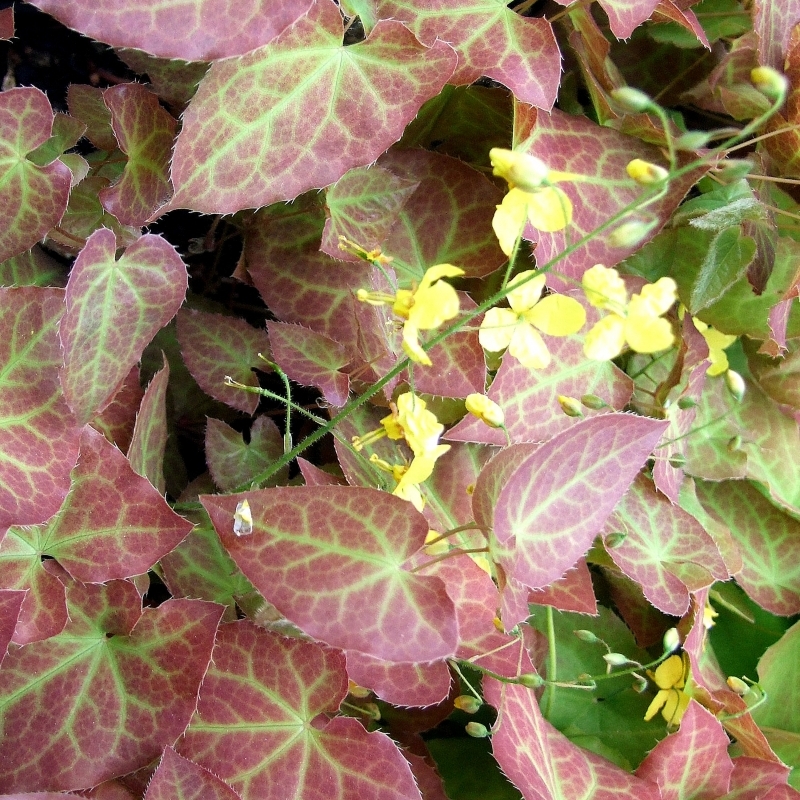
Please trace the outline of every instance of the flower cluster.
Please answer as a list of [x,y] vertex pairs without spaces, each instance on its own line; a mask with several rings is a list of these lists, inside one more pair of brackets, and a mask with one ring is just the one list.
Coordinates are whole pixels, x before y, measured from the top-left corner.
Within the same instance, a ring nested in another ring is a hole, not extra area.
[[440,264],[429,268],[426,272],[418,286],[411,289],[400,289],[394,295],[383,292],[371,292],[360,288],[356,296],[359,301],[377,305],[391,305],[394,313],[405,321],[403,325],[403,350],[412,361],[428,366],[432,365],[430,359],[419,343],[419,330],[434,330],[446,321],[455,318],[459,311],[459,299],[454,287],[440,279],[447,277],[456,277],[464,274],[464,270],[449,264]]
[[627,288],[616,270],[597,264],[583,274],[582,285],[588,301],[595,307],[612,312],[596,323],[586,336],[583,353],[592,360],[609,360],[620,354],[626,345],[638,353],[652,353],[667,349],[674,343],[674,334],[670,322],[662,317],[677,300],[677,286],[671,278],[663,277],[654,283],[643,286],[641,292],[628,298]]

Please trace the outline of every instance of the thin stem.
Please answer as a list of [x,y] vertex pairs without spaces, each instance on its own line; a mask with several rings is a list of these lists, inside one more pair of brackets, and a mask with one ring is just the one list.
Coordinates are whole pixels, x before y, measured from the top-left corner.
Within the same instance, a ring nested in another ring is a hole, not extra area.
[[468,530],[476,530],[483,531],[483,529],[475,523],[472,522],[467,524],[454,528],[440,535],[434,539],[426,542],[426,546],[434,545],[458,533]]
[[484,553],[489,552],[489,547],[484,547],[482,548],[458,549],[450,550],[443,554],[415,567],[411,568],[408,572],[413,573],[417,572],[434,564],[447,559],[462,555],[474,553]]
[[557,653],[553,610],[552,606],[546,606],[546,619],[548,646],[548,669],[547,682],[542,699],[541,707],[542,713],[545,719],[550,719],[554,706],[557,675]]
[[466,678],[460,669],[456,660],[449,659],[447,663],[457,674],[472,694],[482,703],[484,702],[483,698]]
[[291,409],[292,405],[291,396],[291,387],[288,377],[278,364],[269,360],[260,353],[257,355],[278,374],[284,384],[286,392],[286,398],[285,403],[286,407],[285,422],[285,430],[283,439],[284,447],[284,453],[292,449],[292,438],[290,425],[291,421]]
[[689,436],[706,428],[716,424],[722,421],[734,411],[733,407],[726,412],[718,417],[692,429],[681,435],[672,439],[666,441],[658,445],[655,449],[660,449]]

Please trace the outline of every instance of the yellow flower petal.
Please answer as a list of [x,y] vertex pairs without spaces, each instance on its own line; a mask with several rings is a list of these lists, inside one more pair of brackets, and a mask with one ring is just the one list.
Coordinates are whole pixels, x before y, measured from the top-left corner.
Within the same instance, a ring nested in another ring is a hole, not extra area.
[[627,305],[627,291],[624,281],[616,270],[608,268],[601,264],[597,264],[585,272],[582,278],[582,286],[589,302],[595,307],[621,314]]
[[507,296],[510,307],[517,315],[521,315],[536,305],[540,300],[546,281],[546,275],[542,274],[530,278],[536,270],[526,270],[514,277],[510,284],[511,290]]
[[538,158],[527,153],[498,148],[492,148],[489,153],[494,175],[504,178],[512,187],[518,186],[527,192],[536,189],[548,178],[548,166]]
[[519,318],[511,309],[501,308],[491,308],[485,315],[479,330],[479,342],[484,349],[491,352],[498,352],[507,348],[511,342],[514,332],[519,324]]
[[664,706],[667,701],[669,693],[667,690],[660,690],[649,705],[644,717],[644,721],[650,721],[660,709]]
[[528,311],[524,315],[525,320],[546,334],[556,336],[566,336],[577,332],[584,324],[586,320],[585,310],[575,299],[557,294],[553,294],[544,298]]
[[527,194],[517,189],[512,189],[504,198],[502,202],[497,208],[492,221],[492,226],[503,252],[509,257],[512,253],[517,239],[524,229],[527,219]]
[[418,328],[409,321],[404,324],[403,331],[402,349],[411,360],[425,366],[431,366],[432,362],[427,354],[421,347],[418,340]]
[[438,264],[427,269],[420,284],[418,291],[424,290],[440,279],[446,277],[457,277],[464,274],[464,270],[449,264]]
[[562,230],[570,224],[572,219],[572,205],[571,201],[564,191],[557,187],[551,186],[527,195],[527,216],[532,225],[543,232],[554,232]]
[[661,712],[664,719],[669,725],[675,726],[679,724],[690,702],[690,697],[684,692],[677,689],[672,689],[669,693],[663,708]]
[[629,306],[629,313],[633,315],[642,315],[659,316],[669,310],[677,299],[677,287],[675,281],[668,277],[662,277],[653,284],[645,284],[642,288],[640,294],[632,295]]
[[584,353],[588,359],[603,361],[614,358],[621,353],[625,345],[625,329],[626,319],[615,314],[611,314],[598,321],[588,333],[584,343]]
[[437,451],[439,438],[444,430],[444,426],[439,422],[434,414],[426,409],[426,404],[422,399],[408,391],[397,398],[397,420],[403,431],[404,438],[416,456],[428,455]]
[[420,330],[429,330],[437,328],[444,322],[457,316],[459,309],[459,299],[456,291],[451,285],[443,281],[439,281],[425,288],[420,287],[414,295],[414,302],[408,314],[408,320]]
[[543,369],[550,365],[551,358],[546,346],[538,332],[531,326],[527,324],[521,324],[515,330],[507,351],[522,364],[531,369]]
[[670,689],[684,686],[684,677],[685,667],[682,655],[674,654],[661,663],[656,669],[653,677],[656,684],[662,690]]
[[631,314],[625,321],[625,338],[632,349],[640,353],[652,353],[667,349],[672,346],[675,338],[671,324],[663,318],[650,316],[640,316]]

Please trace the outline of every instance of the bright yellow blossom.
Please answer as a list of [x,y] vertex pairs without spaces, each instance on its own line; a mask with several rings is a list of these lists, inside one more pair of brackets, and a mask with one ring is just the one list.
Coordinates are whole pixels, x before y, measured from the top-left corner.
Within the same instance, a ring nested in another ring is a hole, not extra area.
[[634,295],[628,300],[625,285],[616,270],[597,264],[584,273],[582,284],[588,300],[593,306],[613,312],[598,321],[585,337],[584,352],[587,357],[594,360],[608,360],[619,355],[626,345],[638,353],[652,353],[669,348],[674,342],[674,335],[671,324],[661,317],[677,299],[677,286],[671,278],[663,277],[653,284],[644,285],[640,293]]
[[651,678],[655,683],[659,690],[648,708],[644,718],[645,722],[651,720],[659,710],[669,725],[678,725],[689,704],[690,698],[684,691],[689,675],[690,665],[688,655],[684,652],[680,655],[672,655],[659,665],[654,672],[647,671]]
[[695,318],[693,320],[694,325],[704,338],[709,349],[709,359],[711,363],[707,371],[708,376],[716,376],[725,372],[729,367],[729,363],[726,355],[724,351],[736,341],[737,337],[732,335],[725,334],[711,327],[707,323]]
[[577,332],[585,323],[585,310],[575,299],[557,294],[541,297],[545,285],[546,275],[538,275],[525,282],[535,271],[528,270],[519,274],[511,283],[512,288],[507,297],[510,308],[492,308],[486,314],[479,330],[479,341],[484,349],[494,352],[506,349],[525,366],[534,369],[543,369],[549,365],[551,358],[539,331],[551,336],[566,336]]
[[390,304],[394,313],[405,320],[403,327],[403,349],[410,359],[423,365],[430,366],[431,362],[426,352],[421,348],[418,338],[419,330],[434,330],[446,321],[456,317],[459,311],[459,299],[454,287],[440,279],[447,277],[456,277],[464,274],[464,270],[449,264],[440,264],[429,268],[418,286],[412,289],[401,289],[394,295],[382,292],[371,292],[361,289],[357,293],[358,300],[375,305]]

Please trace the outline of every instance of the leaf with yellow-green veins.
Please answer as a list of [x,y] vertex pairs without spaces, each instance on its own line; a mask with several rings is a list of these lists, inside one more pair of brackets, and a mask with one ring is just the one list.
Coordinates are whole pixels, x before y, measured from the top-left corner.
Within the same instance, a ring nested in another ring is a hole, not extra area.
[[709,586],[717,580],[724,581],[730,577],[720,552],[714,541],[697,520],[658,492],[648,478],[640,474],[626,493],[606,523],[605,530],[608,534],[615,532],[625,532],[625,539],[616,546],[608,548],[609,555],[622,571],[641,586],[645,596],[654,606],[666,614],[681,616],[689,609],[690,593]]
[[[223,491],[229,491],[252,480],[283,455],[284,447],[283,436],[276,424],[269,416],[258,416],[250,428],[247,443],[243,438],[242,433],[218,419],[208,417],[205,438],[206,462],[215,484]],[[286,477],[288,471],[284,468],[270,479],[270,485]]]
[[175,249],[160,236],[148,234],[126,249],[120,257],[116,256],[117,239],[111,230],[99,229],[92,234],[72,267],[66,293],[66,311],[60,325],[59,336],[64,352],[64,366],[60,374],[65,396],[79,421],[86,422],[109,403],[126,376],[156,332],[170,321],[183,301],[187,286],[186,267]]
[[[626,166],[634,157],[659,165],[664,165],[664,158],[659,148],[582,117],[567,114],[556,109],[549,115],[538,113],[535,109],[522,107],[516,118],[514,141],[525,145],[525,151],[541,159],[553,170],[575,173],[610,181],[626,181]],[[529,227],[528,232],[535,231],[531,239],[537,243],[536,258],[540,266],[547,263],[565,248],[567,241],[574,242],[607,221],[611,215],[623,208],[640,196],[642,189],[637,185],[619,185],[603,186],[590,183],[561,182],[557,185],[568,195],[573,204],[573,221],[566,231],[547,233]],[[585,270],[597,263],[616,264],[640,247],[641,242],[626,246],[612,247],[607,233],[595,237],[556,265],[555,270],[579,281]],[[693,184],[704,174],[705,168],[700,168],[671,182],[664,198],[648,206],[648,213],[657,216],[659,223],[650,233],[649,238],[666,222]]]
[[558,610],[593,615],[597,615],[597,604],[591,574],[589,570],[586,558],[580,558],[572,569],[566,571],[563,576],[542,589],[531,590],[528,596],[528,602],[540,605],[548,605]]
[[338,8],[329,0],[316,0],[309,12],[271,44],[242,57],[213,64],[183,116],[183,127],[176,144],[171,174],[175,192],[169,208],[186,208],[209,213],[227,213],[293,199],[309,189],[329,186],[354,167],[368,165],[400,138],[405,127],[425,101],[437,94],[451,76],[456,59],[454,51],[442,41],[427,49],[398,21],[380,21],[366,41],[344,48],[342,20]]
[[198,690],[209,663],[222,608],[200,600],[171,599],[158,607],[142,610],[140,596],[132,582],[112,581],[104,586],[71,582],[68,588],[69,621],[63,633],[12,651],[5,657],[0,675],[0,722],[3,732],[3,758],[0,762],[0,792],[78,790],[130,772],[150,763],[184,731],[196,707]]
[[183,360],[198,385],[211,397],[248,414],[253,414],[258,406],[259,395],[225,385],[225,378],[229,377],[246,386],[259,387],[259,381],[252,368],[268,371],[268,366],[258,355],[270,356],[268,335],[265,330],[255,328],[240,318],[182,308],[177,316],[177,335]]
[[[502,408],[505,416],[505,424],[512,442],[540,441],[574,426],[578,420],[566,415],[558,401],[559,394],[580,400],[583,395],[591,394],[601,398],[608,406],[594,411],[585,406],[581,408],[585,417],[622,410],[632,397],[633,382],[611,362],[589,361],[583,354],[582,344],[576,339],[548,337],[548,349],[552,358],[550,366],[543,370],[532,370],[512,358],[504,358],[487,395]],[[444,440],[469,441],[498,445],[507,444],[503,430],[491,428],[472,415],[468,415],[445,434]]]
[[325,219],[324,209],[316,196],[307,195],[293,203],[273,206],[258,213],[246,230],[244,249],[248,272],[265,303],[280,321],[303,325],[343,345],[353,358],[359,354],[361,334],[354,310],[357,288],[369,288],[372,267],[365,262],[342,264],[319,250]]
[[503,772],[522,793],[524,797],[540,800],[613,800],[617,798],[629,800],[661,800],[658,787],[648,780],[640,779],[610,762],[575,745],[543,718],[534,692],[520,685],[499,683],[493,679],[486,679],[484,684],[486,700],[498,709],[498,724],[492,736],[492,751]]
[[158,766],[148,785],[144,800],[229,800],[240,800],[240,795],[223,781],[205,768],[177,754],[173,747],[166,747]]
[[140,385],[139,368],[137,364],[131,370],[112,401],[102,412],[91,420],[90,425],[104,435],[109,441],[114,443],[123,453],[127,453],[132,438],[138,412],[144,393]]
[[0,589],[0,664],[7,653],[19,617],[22,604],[26,594],[25,590]]
[[380,159],[379,165],[406,180],[420,183],[417,188],[400,209],[397,219],[382,247],[385,253],[393,257],[392,266],[402,278],[419,281],[429,267],[443,263],[450,263],[464,270],[467,277],[484,277],[500,267],[506,261],[491,227],[491,219],[496,207],[502,200],[502,192],[484,175],[458,159],[432,152],[394,149]]
[[[225,496],[200,497],[225,548],[256,589],[293,624],[314,638],[345,650],[355,650],[389,661],[425,662],[452,656],[457,645],[457,627],[453,603],[440,579],[408,572],[402,566],[422,545],[429,529],[426,520],[409,503],[386,492],[365,488],[331,486],[276,488]],[[252,534],[238,536],[234,531],[234,516],[238,503],[247,498],[253,517]]]
[[220,627],[212,663],[204,680],[196,715],[178,746],[178,751],[229,783],[242,797],[269,800],[292,797],[314,800],[421,800],[407,762],[391,739],[381,732],[368,733],[357,719],[342,717],[329,718],[338,708],[348,691],[344,655],[315,643],[279,637],[244,621]]
[[472,83],[482,76],[487,76],[509,88],[520,101],[549,111],[555,102],[561,75],[561,57],[551,25],[543,18],[521,16],[513,11],[501,0],[473,0],[445,6],[435,0],[379,0],[378,17],[396,19],[408,25],[420,41],[430,46],[438,39],[450,42],[458,53],[458,65],[450,83],[459,85]]
[[69,489],[69,474],[77,458],[80,429],[63,397],[57,374],[62,358],[58,342],[57,325],[63,312],[64,290],[35,287],[0,288],[0,306],[2,313],[0,324],[0,397],[0,531],[13,524],[30,525],[43,522],[55,513],[61,505]]
[[330,216],[326,220],[320,249],[332,257],[348,261],[356,261],[358,257],[339,248],[339,235],[369,251],[376,247],[386,240],[400,210],[419,185],[417,181],[405,179],[376,164],[366,168],[356,168],[349,171],[325,192],[326,205]]
[[703,798],[721,798],[728,792],[733,765],[727,751],[730,742],[720,722],[708,711],[692,699],[683,717],[679,731],[666,737],[651,751],[636,771],[637,776],[658,785],[663,800],[693,800]]
[[101,192],[100,197],[103,206],[125,225],[141,226],[170,198],[169,164],[177,122],[159,103],[157,96],[139,83],[124,83],[105,90],[103,99],[111,114],[113,132],[121,150],[128,158],[120,180]]
[[162,58],[151,55],[140,50],[128,48],[116,51],[119,58],[140,76],[147,76],[151,89],[173,109],[183,109],[194,94],[199,84],[209,67],[208,63],[201,61],[190,61]]
[[797,555],[800,544],[800,522],[781,511],[747,481],[725,481],[718,483],[696,481],[697,497],[708,512],[730,529],[732,535],[744,554],[742,570],[735,576],[740,585],[755,602],[773,613],[786,616],[800,612],[800,566]]
[[64,286],[66,278],[65,268],[37,245],[31,249],[0,263],[0,286]]
[[169,365],[162,353],[164,367],[153,377],[145,392],[137,416],[131,442],[127,454],[128,459],[134,472],[148,479],[161,494],[165,493],[164,458],[168,434],[166,410],[166,396],[169,379]]
[[112,126],[111,112],[104,102],[103,97],[103,90],[92,86],[77,84],[71,84],[67,91],[67,101],[70,115],[85,125],[86,129],[84,135],[97,149],[110,153],[117,149],[117,142]]
[[[510,471],[505,471],[513,456],[509,455],[496,468],[491,461],[484,470],[502,469],[502,483],[494,509],[490,547],[493,557],[513,579],[530,588],[542,588],[563,575],[588,549],[617,503],[628,489],[666,427],[667,422],[626,414],[611,413],[584,420],[546,442],[531,453],[526,445],[511,445],[503,453],[512,453],[520,447],[520,459]],[[482,489],[480,480],[475,491],[487,491],[490,481]]]
[[26,251],[45,236],[60,221],[67,207],[72,175],[68,167],[57,159],[46,165],[37,165],[27,156],[50,139],[54,118],[53,111],[45,94],[34,87],[19,87],[0,93],[0,184],[3,188],[0,198],[0,262]]
[[263,0],[244,0],[235,5],[235,14],[227,0],[192,0],[178,4],[161,0],[142,0],[131,6],[121,5],[113,0],[72,0],[68,5],[58,0],[35,0],[34,5],[57,19],[66,26],[114,47],[137,48],[164,58],[197,61],[221,59],[244,54],[269,42],[304,14],[309,6],[308,0],[287,0],[278,4]]
[[800,409],[800,342],[793,340],[787,343],[787,351],[781,358],[772,358],[756,353],[749,340],[743,340],[748,357],[748,365],[755,379],[768,396],[777,403],[785,405],[795,409]]

